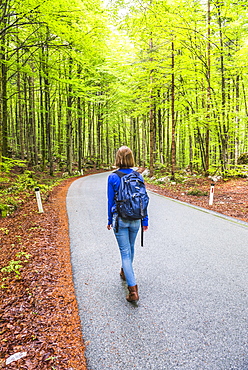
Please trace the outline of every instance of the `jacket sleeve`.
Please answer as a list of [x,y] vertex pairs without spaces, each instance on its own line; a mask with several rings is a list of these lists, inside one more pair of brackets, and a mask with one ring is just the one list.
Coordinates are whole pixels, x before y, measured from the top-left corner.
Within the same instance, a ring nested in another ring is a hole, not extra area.
[[148,219],[149,221],[148,215],[142,219],[142,226],[148,226]]
[[115,194],[118,189],[120,182],[119,176],[113,173],[109,175],[108,180],[107,188],[108,206],[108,225],[112,225],[112,218],[116,208],[115,201]]

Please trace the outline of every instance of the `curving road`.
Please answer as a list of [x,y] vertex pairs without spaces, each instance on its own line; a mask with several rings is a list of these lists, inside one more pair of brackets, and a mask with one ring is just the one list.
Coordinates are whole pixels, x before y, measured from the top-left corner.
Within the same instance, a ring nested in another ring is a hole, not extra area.
[[81,178],[73,182],[68,191],[67,202],[71,247],[71,257],[76,291],[83,334],[86,345],[86,356],[89,370],[105,370],[109,369],[132,370],[136,369],[143,370],[151,369],[158,370],[248,370],[248,224],[244,223],[151,193],[149,210],[150,222],[149,231],[145,233],[145,248],[139,246],[139,235],[136,244],[136,256],[134,266],[139,287],[140,299],[137,305],[130,304],[125,300],[126,288],[119,276],[120,264],[119,253],[113,232],[106,229],[107,219],[106,183],[108,174],[104,173]]

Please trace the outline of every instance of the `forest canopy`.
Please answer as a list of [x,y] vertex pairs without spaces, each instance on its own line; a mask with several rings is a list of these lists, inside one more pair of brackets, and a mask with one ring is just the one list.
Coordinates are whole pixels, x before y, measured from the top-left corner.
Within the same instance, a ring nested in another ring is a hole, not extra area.
[[113,1],[103,2],[99,0],[0,0],[0,33],[0,75],[0,163],[6,158],[25,160],[31,166],[52,173],[58,169],[67,170],[70,175],[75,167],[80,171],[88,161],[98,166],[108,166],[113,163],[115,150],[124,143],[133,149],[137,165],[150,168],[151,175],[156,167],[162,167],[173,174],[183,169],[205,173],[228,172],[239,165],[239,157],[248,151],[248,109],[247,105],[248,83],[247,72],[248,30],[246,1],[192,0]]

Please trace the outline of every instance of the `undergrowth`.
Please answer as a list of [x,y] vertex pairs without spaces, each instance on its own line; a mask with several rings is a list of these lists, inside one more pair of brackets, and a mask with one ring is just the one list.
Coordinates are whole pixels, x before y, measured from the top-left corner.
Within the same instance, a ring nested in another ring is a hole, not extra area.
[[3,275],[2,279],[2,282],[0,286],[2,289],[7,288],[9,283],[10,279],[14,278],[16,279],[20,279],[21,275],[21,268],[22,270],[24,264],[26,264],[29,260],[31,256],[31,254],[21,251],[15,254],[16,259],[14,260],[10,260],[7,265],[3,267],[0,271]]
[[29,199],[35,196],[35,188],[39,187],[42,198],[45,199],[54,186],[58,185],[63,179],[61,173],[57,173],[52,177],[41,172],[35,171],[29,169],[26,162],[21,160],[16,160],[4,158],[4,161],[0,165],[0,217],[6,217],[14,211]]

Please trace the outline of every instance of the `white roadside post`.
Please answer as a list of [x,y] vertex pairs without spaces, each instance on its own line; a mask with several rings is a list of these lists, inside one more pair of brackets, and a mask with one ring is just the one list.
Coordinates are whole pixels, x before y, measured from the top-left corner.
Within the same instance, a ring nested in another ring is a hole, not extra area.
[[210,189],[209,206],[210,205],[214,204],[213,203],[214,192],[214,188],[215,184],[213,183],[212,182]]
[[38,186],[36,189],[35,187],[35,192],[38,206],[39,212],[41,213],[45,212],[43,210],[41,198],[40,194],[40,190]]

